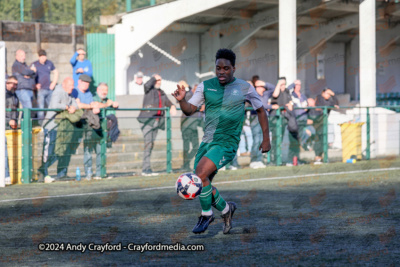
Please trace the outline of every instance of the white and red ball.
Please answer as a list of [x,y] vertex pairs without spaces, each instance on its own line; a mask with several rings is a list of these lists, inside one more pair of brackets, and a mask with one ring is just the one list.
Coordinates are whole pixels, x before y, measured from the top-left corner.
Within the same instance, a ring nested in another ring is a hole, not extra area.
[[201,178],[200,178],[196,175],[192,173],[187,173],[180,175],[177,180],[175,185],[176,189],[178,195],[184,199],[189,200],[191,200],[199,196],[202,190],[202,183]]

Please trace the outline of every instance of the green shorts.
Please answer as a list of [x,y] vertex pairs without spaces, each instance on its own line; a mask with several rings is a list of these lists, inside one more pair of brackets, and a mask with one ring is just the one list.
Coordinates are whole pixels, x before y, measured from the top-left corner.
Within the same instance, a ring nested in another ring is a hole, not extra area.
[[238,146],[237,144],[231,145],[219,144],[211,142],[212,143],[204,143],[202,142],[200,146],[196,155],[194,165],[194,169],[196,169],[197,165],[202,157],[206,157],[210,159],[216,166],[217,170],[229,163],[235,158]]

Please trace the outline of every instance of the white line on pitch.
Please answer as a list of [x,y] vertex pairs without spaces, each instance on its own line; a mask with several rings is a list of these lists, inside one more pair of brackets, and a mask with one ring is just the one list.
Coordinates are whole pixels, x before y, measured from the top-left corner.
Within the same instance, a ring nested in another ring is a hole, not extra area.
[[[216,185],[219,184],[251,182],[270,180],[289,179],[304,177],[323,176],[346,174],[352,174],[359,173],[372,172],[391,171],[400,170],[400,168],[386,168],[384,169],[375,169],[354,171],[340,172],[323,173],[315,174],[310,174],[291,176],[276,177],[266,178],[260,178],[241,180],[227,181],[212,183]],[[102,195],[112,193],[122,193],[129,192],[146,191],[168,189],[176,187],[174,186],[165,186],[163,187],[141,188],[136,189],[122,190],[117,190],[102,192],[98,192],[75,194],[58,195],[52,196],[47,196],[27,198],[14,199],[0,200],[0,203],[29,200],[45,199],[56,198],[60,198],[81,196],[98,195]]]

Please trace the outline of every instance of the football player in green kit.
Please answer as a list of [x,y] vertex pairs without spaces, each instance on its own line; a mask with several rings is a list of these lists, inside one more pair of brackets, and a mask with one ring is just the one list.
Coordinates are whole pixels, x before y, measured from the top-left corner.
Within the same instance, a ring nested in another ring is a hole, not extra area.
[[210,184],[218,170],[234,159],[237,151],[241,133],[244,113],[245,101],[249,101],[257,112],[258,117],[263,133],[263,140],[259,148],[263,153],[268,152],[271,148],[269,134],[268,119],[262,103],[254,87],[245,81],[234,77],[236,56],[233,51],[226,49],[219,49],[216,55],[216,77],[205,81],[199,84],[192,98],[188,101],[185,100],[186,91],[184,87],[177,86],[177,90],[172,95],[177,99],[184,114],[188,116],[195,112],[201,105],[205,104],[205,127],[203,139],[196,155],[194,166],[195,174],[202,179],[203,186],[202,191],[199,197],[202,210],[199,220],[193,230],[194,233],[199,234],[205,232],[209,225],[215,219],[211,206],[222,212],[222,217],[224,221],[223,233],[228,234],[232,227],[232,217],[237,207],[235,203],[231,202],[227,202],[222,198],[217,189]]

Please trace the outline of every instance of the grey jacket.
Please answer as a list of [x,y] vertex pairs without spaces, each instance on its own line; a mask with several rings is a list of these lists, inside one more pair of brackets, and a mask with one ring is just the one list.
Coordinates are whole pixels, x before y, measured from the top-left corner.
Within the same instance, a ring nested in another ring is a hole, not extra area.
[[[143,101],[143,108],[159,108],[159,102],[161,96],[161,107],[171,107],[173,104],[168,98],[164,91],[160,89],[156,89],[154,86],[156,82],[156,80],[153,76],[149,81],[145,83],[144,87],[144,91],[145,95]],[[157,116],[158,110],[154,110],[152,111],[141,111],[138,118],[138,121],[143,124],[142,127],[149,124],[153,124],[155,120],[153,119],[159,119],[160,121],[158,125],[159,129],[164,129],[165,125],[164,115],[165,111],[161,111],[161,115]]]
[[[78,110],[78,106],[74,98],[70,95],[63,89],[61,85],[57,85],[53,92],[48,109],[60,109],[65,110],[67,105],[70,106],[75,106]],[[48,111],[46,115],[46,120],[47,122],[45,126],[46,129],[51,130],[57,126],[57,125],[54,121],[55,116],[60,112],[50,111]]]
[[[34,90],[36,85],[35,79],[36,77],[36,73],[29,68],[26,63],[21,63],[16,60],[13,65],[12,68],[12,72],[14,76],[18,79],[18,85],[17,90],[24,89],[30,90]],[[29,76],[29,78],[25,78],[24,76]]]

